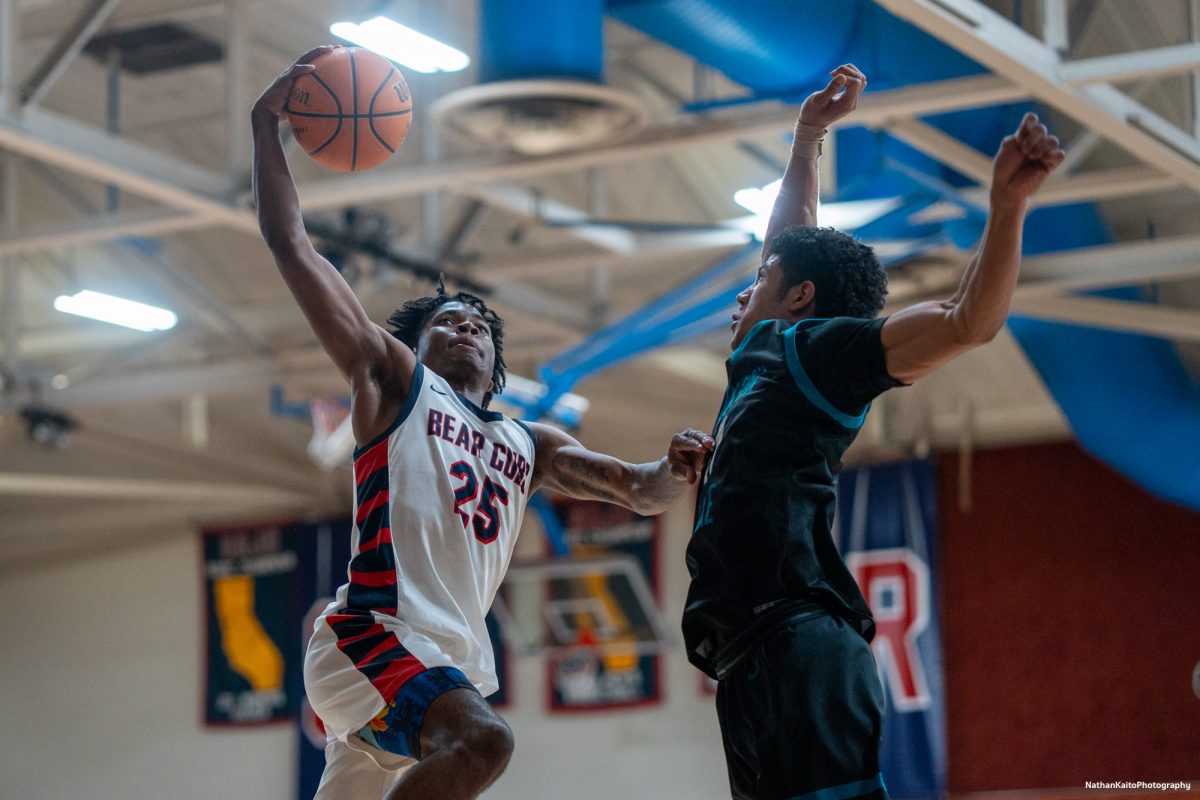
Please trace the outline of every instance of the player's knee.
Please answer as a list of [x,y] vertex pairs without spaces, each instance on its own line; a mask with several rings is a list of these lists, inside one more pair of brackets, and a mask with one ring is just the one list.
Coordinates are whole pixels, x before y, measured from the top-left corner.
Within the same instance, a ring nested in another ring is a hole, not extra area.
[[511,757],[514,747],[514,740],[511,730],[503,720],[497,719],[483,724],[473,726],[460,742],[459,755],[480,772],[493,776],[497,775],[505,769]]
[[514,749],[514,738],[511,730],[505,722],[499,719],[490,724],[477,729],[473,737],[472,750],[479,753],[488,763],[501,770],[508,764]]

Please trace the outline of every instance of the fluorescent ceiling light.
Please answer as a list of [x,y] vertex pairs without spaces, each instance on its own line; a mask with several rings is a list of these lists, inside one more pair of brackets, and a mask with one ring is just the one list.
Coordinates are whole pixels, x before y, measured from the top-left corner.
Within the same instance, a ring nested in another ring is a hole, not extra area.
[[469,57],[461,51],[383,16],[378,16],[361,23],[339,22],[330,26],[330,32],[338,37],[378,53],[412,70],[424,73],[461,71],[471,63]]
[[[824,203],[818,203],[818,225],[841,230],[852,230],[867,223],[900,206],[902,197]],[[752,212],[754,216],[740,222],[761,239],[765,234],[770,214],[781,186],[781,179],[760,188],[749,188],[738,190],[734,195],[735,202]]]
[[54,300],[54,308],[60,311],[144,331],[167,330],[174,327],[178,317],[171,311],[122,298],[88,290],[83,290],[71,296],[61,295]]
[[747,188],[736,191],[734,195],[735,202],[757,215],[765,217],[769,216],[783,180],[779,179],[761,188]]

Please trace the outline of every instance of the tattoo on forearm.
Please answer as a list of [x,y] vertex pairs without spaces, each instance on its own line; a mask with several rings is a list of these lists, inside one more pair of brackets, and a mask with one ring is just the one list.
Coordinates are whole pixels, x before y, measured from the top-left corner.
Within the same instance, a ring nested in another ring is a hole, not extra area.
[[608,491],[567,475],[560,474],[557,478],[558,485],[563,489],[569,492],[589,495],[601,499],[610,501],[614,499],[614,495]]
[[608,471],[604,466],[579,456],[574,456],[561,453],[555,456],[554,464],[560,474],[568,473],[589,482],[602,484],[606,484],[611,479]]
[[606,488],[611,480],[607,468],[582,457],[559,453],[554,457],[552,464],[557,483],[565,490],[583,493],[603,499],[610,500],[614,499],[614,494]]

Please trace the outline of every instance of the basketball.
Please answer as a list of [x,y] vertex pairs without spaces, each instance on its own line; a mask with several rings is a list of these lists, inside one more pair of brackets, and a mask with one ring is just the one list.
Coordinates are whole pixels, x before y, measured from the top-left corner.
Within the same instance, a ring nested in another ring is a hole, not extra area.
[[405,78],[391,61],[371,51],[355,47],[341,47],[321,55],[312,62],[316,70],[301,76],[296,82],[285,109],[297,140],[307,154],[324,166],[341,171],[363,171],[382,164],[397,150],[407,134],[412,119],[412,101]]

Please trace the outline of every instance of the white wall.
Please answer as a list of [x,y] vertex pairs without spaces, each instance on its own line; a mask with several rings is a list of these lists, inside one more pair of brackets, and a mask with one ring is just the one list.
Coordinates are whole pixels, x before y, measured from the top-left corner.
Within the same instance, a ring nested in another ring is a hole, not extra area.
[[51,563],[0,576],[0,642],[4,642],[0,660],[0,798],[7,800],[116,800],[120,798],[289,798],[293,792],[293,733],[285,727],[233,732],[205,730],[201,724],[201,662],[203,650],[199,549],[196,534],[182,531],[153,546],[61,564]]
[[[295,734],[290,725],[237,731],[205,729],[201,723],[203,637],[198,539],[193,531],[179,531],[153,545],[67,563],[51,562],[0,574],[0,755],[0,800],[123,800],[135,798],[295,800]],[[729,797],[712,699],[698,693],[698,676],[678,649],[666,657],[663,704],[643,710],[555,716],[545,714],[543,663],[528,658],[515,663],[515,696],[505,714],[517,737],[517,750],[508,772],[486,796],[490,800],[557,798],[609,800],[613,797],[695,800]],[[692,511],[686,502],[668,517],[661,551],[667,619],[675,631],[687,584],[682,558]]]

